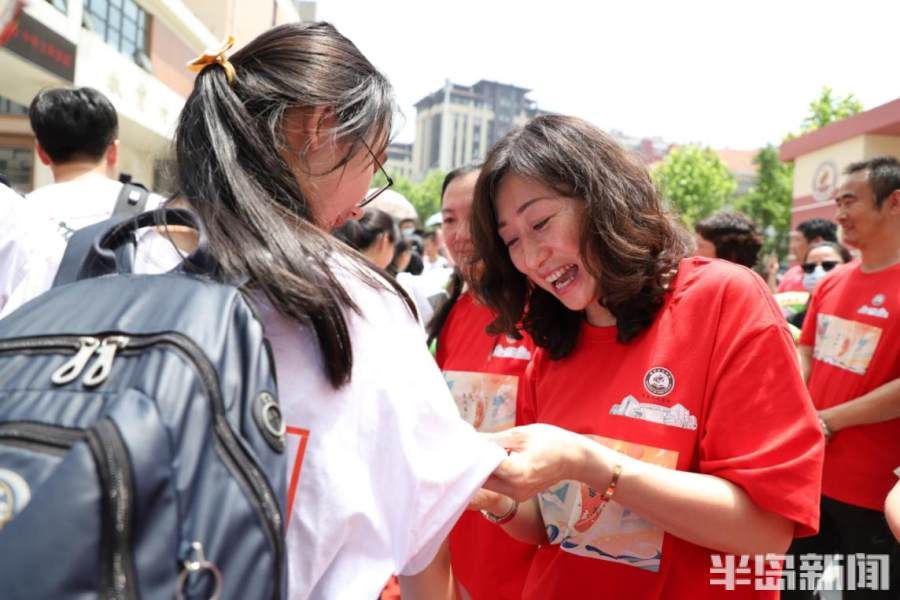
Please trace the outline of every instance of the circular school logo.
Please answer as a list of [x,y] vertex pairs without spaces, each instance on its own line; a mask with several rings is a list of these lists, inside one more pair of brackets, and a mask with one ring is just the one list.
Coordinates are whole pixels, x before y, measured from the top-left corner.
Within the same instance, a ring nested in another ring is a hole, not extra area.
[[655,396],[665,396],[669,394],[674,387],[675,381],[674,375],[667,369],[663,367],[655,367],[647,371],[644,378],[644,386],[647,392]]
[[826,161],[818,165],[813,175],[812,188],[812,194],[815,201],[822,202],[830,200],[836,186],[838,178],[838,170],[836,164],[830,161]]
[[879,293],[874,296],[871,302],[872,306],[879,307],[883,305],[885,301],[885,295]]
[[30,491],[27,481],[15,472],[5,469],[0,469],[0,530],[8,522],[19,512],[23,509],[30,499]]

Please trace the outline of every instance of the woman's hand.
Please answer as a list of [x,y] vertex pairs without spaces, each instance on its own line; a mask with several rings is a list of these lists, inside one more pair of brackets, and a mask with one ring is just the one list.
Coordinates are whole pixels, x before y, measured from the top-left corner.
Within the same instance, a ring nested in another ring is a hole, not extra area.
[[565,479],[578,479],[586,454],[585,450],[586,438],[560,428],[543,424],[535,424],[484,435],[508,450],[509,456],[498,467],[485,484],[484,488],[503,494],[521,502]]

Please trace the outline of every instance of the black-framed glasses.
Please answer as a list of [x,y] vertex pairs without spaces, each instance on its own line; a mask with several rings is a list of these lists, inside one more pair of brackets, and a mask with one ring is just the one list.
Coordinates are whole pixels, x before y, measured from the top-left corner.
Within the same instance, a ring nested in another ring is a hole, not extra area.
[[819,263],[813,262],[803,263],[802,268],[805,273],[810,274],[814,272],[816,267],[821,263],[823,270],[827,272],[833,269],[840,264],[840,261],[829,260],[827,261],[822,261]]
[[370,154],[377,169],[385,176],[386,182],[384,185],[377,189],[372,190],[366,195],[364,199],[357,204],[357,208],[361,208],[364,207],[373,201],[381,194],[392,186],[394,182],[385,170],[383,165],[378,159],[369,146],[362,138],[360,141]]

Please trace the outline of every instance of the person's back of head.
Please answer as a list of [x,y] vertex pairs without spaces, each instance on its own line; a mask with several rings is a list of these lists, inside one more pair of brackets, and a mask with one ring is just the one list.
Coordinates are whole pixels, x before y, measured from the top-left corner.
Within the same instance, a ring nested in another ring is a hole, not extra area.
[[815,218],[806,220],[798,224],[796,228],[806,239],[808,243],[819,241],[837,242],[837,224],[830,220],[819,218]]
[[386,212],[376,208],[366,207],[362,218],[349,220],[338,228],[332,231],[333,235],[351,247],[366,255],[370,260],[380,268],[386,268],[392,261],[394,254],[394,246],[399,237],[399,231],[391,216]]
[[336,387],[349,380],[353,361],[350,336],[344,310],[361,311],[333,269],[336,255],[346,259],[356,277],[376,289],[385,285],[356,257],[344,252],[342,245],[330,235],[330,230],[358,212],[374,173],[374,161],[387,147],[394,106],[391,85],[349,40],[328,23],[289,23],[265,31],[227,59],[203,63],[179,119],[175,140],[178,182],[181,193],[203,223],[212,256],[225,280],[246,279],[283,315],[314,328],[329,382]]
[[394,253],[391,262],[386,269],[387,272],[394,276],[406,271],[412,256],[413,251],[409,243],[402,235],[395,243],[394,248]]
[[759,252],[763,244],[763,240],[754,223],[747,216],[740,213],[724,210],[707,217],[696,224],[695,229],[700,236],[714,245],[717,258],[727,260],[751,268],[757,263]]
[[413,275],[421,275],[424,270],[424,263],[421,255],[417,252],[413,251],[410,256],[405,272],[409,273]]
[[59,165],[72,162],[100,163],[118,137],[118,120],[115,108],[103,94],[92,88],[55,88],[41,90],[33,99],[29,108],[29,119],[41,151],[45,154],[51,165]]

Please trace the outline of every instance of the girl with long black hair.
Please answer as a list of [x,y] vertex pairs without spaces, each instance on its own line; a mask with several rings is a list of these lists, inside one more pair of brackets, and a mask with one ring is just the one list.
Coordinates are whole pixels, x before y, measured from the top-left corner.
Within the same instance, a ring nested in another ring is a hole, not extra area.
[[[387,145],[394,105],[389,83],[348,39],[326,23],[282,25],[265,32],[229,58],[217,51],[194,62],[201,69],[178,122],[175,145],[181,197],[202,223],[221,278],[243,282],[257,303],[274,354],[291,455],[286,513],[290,598],[374,598],[392,571],[408,575],[424,572],[469,498],[502,459],[503,451],[480,438],[459,418],[443,381],[424,345],[424,335],[403,292],[329,234],[333,228],[361,215],[361,207],[374,197],[366,191]],[[448,571],[432,568],[417,578],[402,579],[405,598],[449,596]]]

